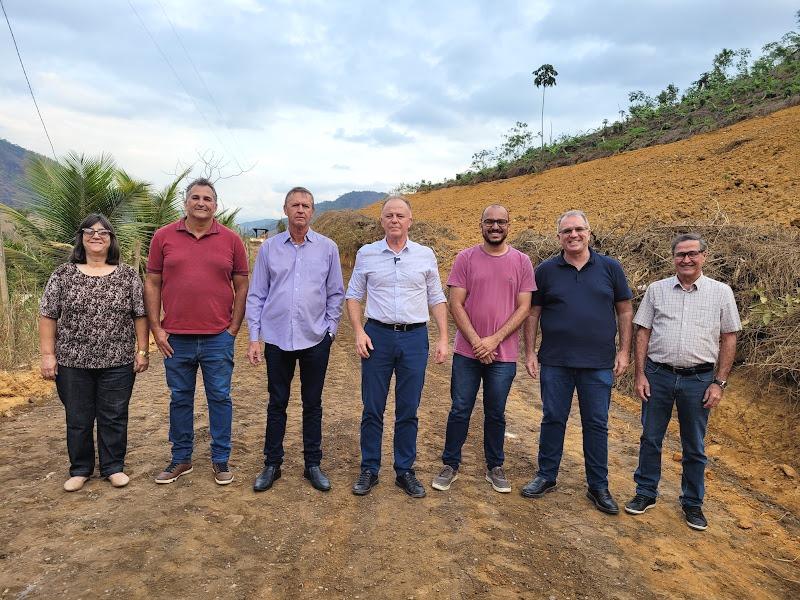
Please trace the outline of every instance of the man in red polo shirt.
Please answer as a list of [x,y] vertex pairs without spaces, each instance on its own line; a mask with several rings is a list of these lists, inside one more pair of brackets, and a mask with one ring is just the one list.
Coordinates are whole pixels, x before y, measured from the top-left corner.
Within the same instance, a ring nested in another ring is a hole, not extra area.
[[163,353],[167,384],[171,391],[169,440],[172,444],[172,461],[156,478],[156,483],[167,484],[192,471],[194,399],[197,368],[202,368],[204,386],[208,403],[212,466],[216,483],[224,486],[234,480],[228,465],[231,446],[232,404],[230,393],[235,338],[243,319],[248,288],[248,263],[244,246],[237,234],[216,222],[217,196],[213,184],[205,178],[193,180],[187,187],[185,199],[185,218],[156,230],[151,243],[145,285],[145,302],[150,326],[159,350]]

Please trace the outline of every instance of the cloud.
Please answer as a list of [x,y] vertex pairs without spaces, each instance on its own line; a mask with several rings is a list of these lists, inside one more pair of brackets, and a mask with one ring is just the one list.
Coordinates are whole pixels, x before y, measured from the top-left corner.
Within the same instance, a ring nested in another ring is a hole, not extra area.
[[374,147],[387,146],[396,146],[410,143],[414,141],[414,138],[390,126],[384,126],[363,131],[356,133],[347,133],[344,129],[340,128],[335,131],[333,135],[333,139],[343,140],[349,142],[366,144]]

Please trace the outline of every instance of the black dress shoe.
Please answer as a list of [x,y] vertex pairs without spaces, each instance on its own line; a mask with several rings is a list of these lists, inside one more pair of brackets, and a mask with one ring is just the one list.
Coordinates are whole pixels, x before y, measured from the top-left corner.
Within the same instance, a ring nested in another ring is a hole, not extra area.
[[352,492],[354,495],[363,496],[369,493],[374,486],[378,484],[378,475],[366,470],[362,470],[359,477],[352,487]]
[[598,510],[607,514],[615,515],[619,513],[619,508],[612,496],[607,488],[595,490],[589,489],[587,492],[587,496],[595,505]]
[[521,493],[522,496],[528,498],[538,498],[542,497],[547,493],[555,490],[556,486],[556,481],[548,481],[542,477],[537,476],[522,488]]
[[397,486],[410,496],[414,498],[421,498],[426,496],[426,492],[423,486],[412,471],[408,471],[400,475],[397,476],[395,482]]
[[270,489],[275,481],[281,477],[281,473],[280,466],[272,465],[267,465],[256,479],[253,486],[254,491],[258,492]]
[[329,480],[318,465],[313,465],[304,469],[304,477],[309,480],[312,486],[316,489],[322,491],[328,491],[332,488]]

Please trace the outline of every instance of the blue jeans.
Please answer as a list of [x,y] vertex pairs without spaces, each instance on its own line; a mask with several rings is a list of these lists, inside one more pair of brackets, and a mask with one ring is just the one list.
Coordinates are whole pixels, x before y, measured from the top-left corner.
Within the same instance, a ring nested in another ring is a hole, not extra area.
[[328,333],[318,344],[302,350],[286,351],[273,344],[265,344],[269,396],[264,451],[265,465],[282,465],[284,455],[283,443],[287,418],[286,414],[295,367],[299,361],[300,369],[302,412],[302,424],[305,467],[319,466],[322,458],[322,394],[332,340]]
[[516,373],[516,362],[493,362],[489,364],[482,364],[479,360],[453,353],[451,380],[451,399],[452,403],[447,423],[445,446],[442,457],[443,463],[457,470],[461,462],[461,451],[468,433],[470,419],[476,400],[478,390],[482,380],[483,384],[484,428],[484,451],[487,467],[491,469],[504,464],[505,409],[507,397]]
[[232,403],[230,392],[233,367],[235,337],[226,330],[218,334],[198,335],[170,334],[168,340],[174,352],[172,357],[164,359],[167,384],[171,391],[169,440],[172,444],[172,460],[177,463],[191,463],[194,437],[194,402],[197,368],[201,367],[208,406],[212,462],[227,462],[231,450]]
[[541,364],[540,369],[541,395],[543,406],[543,418],[541,426],[538,460],[538,475],[549,481],[556,481],[562,456],[565,431],[572,403],[573,392],[577,389],[582,428],[584,459],[587,483],[590,489],[604,489],[608,487],[608,419],[613,373],[611,369],[571,368]]
[[661,455],[663,439],[671,418],[674,404],[677,408],[682,448],[682,494],[680,500],[683,506],[701,506],[704,498],[704,471],[707,460],[704,449],[704,441],[710,409],[704,408],[702,402],[705,391],[713,381],[714,370],[700,374],[681,376],[657,366],[648,359],[644,368],[650,387],[650,399],[642,404],[642,434],[640,440],[639,465],[634,475],[636,493],[656,499],[661,472]]
[[97,425],[97,440],[100,475],[104,477],[123,471],[127,445],[128,408],[135,378],[131,363],[115,367],[89,369],[67,367],[59,364],[56,382],[59,397],[65,407],[67,431],[67,445],[70,462],[70,476],[89,476],[94,472],[95,461],[93,432],[96,419]]
[[383,426],[383,419],[392,373],[396,376],[395,389],[394,468],[398,476],[412,470],[416,457],[416,445],[418,425],[417,413],[423,388],[429,348],[427,326],[404,332],[387,329],[368,322],[364,327],[374,347],[367,359],[362,359],[362,398],[363,406],[360,441],[362,458],[361,469],[377,474],[380,469]]

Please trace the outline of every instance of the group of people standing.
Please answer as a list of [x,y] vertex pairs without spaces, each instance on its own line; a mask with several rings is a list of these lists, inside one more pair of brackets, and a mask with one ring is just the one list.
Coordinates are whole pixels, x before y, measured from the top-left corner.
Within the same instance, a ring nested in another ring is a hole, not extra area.
[[[228,485],[235,478],[228,465],[231,448],[232,403],[230,393],[235,338],[245,317],[249,331],[248,360],[254,366],[266,361],[268,396],[263,469],[252,486],[258,492],[269,490],[280,477],[291,382],[299,362],[301,388],[304,476],[320,492],[332,489],[322,467],[322,395],[328,362],[344,304],[354,332],[356,353],[361,358],[361,466],[351,492],[366,496],[379,481],[384,416],[392,375],[395,381],[394,468],[396,485],[414,499],[427,494],[415,472],[418,412],[429,354],[440,364],[448,358],[447,304],[434,251],[409,239],[412,213],[408,199],[392,195],[383,202],[380,219],[386,237],[359,249],[346,292],[336,243],[310,228],[314,207],[313,193],[299,186],[287,192],[284,205],[288,229],[262,243],[249,281],[246,252],[239,237],[216,221],[217,197],[212,182],[199,178],[186,188],[185,217],[156,231],[151,244],[144,290],[136,272],[119,262],[119,250],[112,227],[103,215],[90,215],[81,225],[70,262],[55,270],[42,297],[40,327],[43,377],[55,380],[66,414],[71,477],[63,486],[68,492],[80,489],[94,471],[93,427],[96,419],[100,474],[118,488],[129,483],[124,468],[128,404],[135,374],[148,369],[148,326],[163,356],[169,390],[171,461],[154,481],[167,485],[192,471],[194,396],[198,365],[202,371],[209,410],[212,470],[217,484]],[[451,407],[447,422],[441,468],[430,485],[446,491],[458,477],[462,451],[479,388],[483,386],[485,478],[496,492],[512,491],[504,470],[505,408],[519,359],[519,330],[524,329],[526,371],[540,380],[543,411],[536,476],[521,489],[525,498],[538,498],[555,489],[573,395],[576,390],[581,417],[588,498],[605,514],[620,512],[608,486],[608,417],[613,381],[628,368],[636,323],[635,386],[642,403],[642,427],[635,495],[624,510],[639,515],[655,505],[660,474],[662,441],[676,404],[683,448],[682,505],[688,526],[704,530],[704,439],[709,411],[719,403],[733,362],[739,317],[730,287],[702,275],[707,246],[699,235],[685,233],[671,242],[676,275],[650,285],[634,319],[629,288],[620,262],[590,248],[590,226],[585,213],[573,209],[558,217],[557,232],[562,252],[534,268],[529,258],[508,244],[509,210],[497,204],[485,207],[479,222],[483,243],[459,252],[448,278],[449,310],[457,327],[451,373]],[[429,347],[428,322],[432,316],[437,328],[433,353]]]

